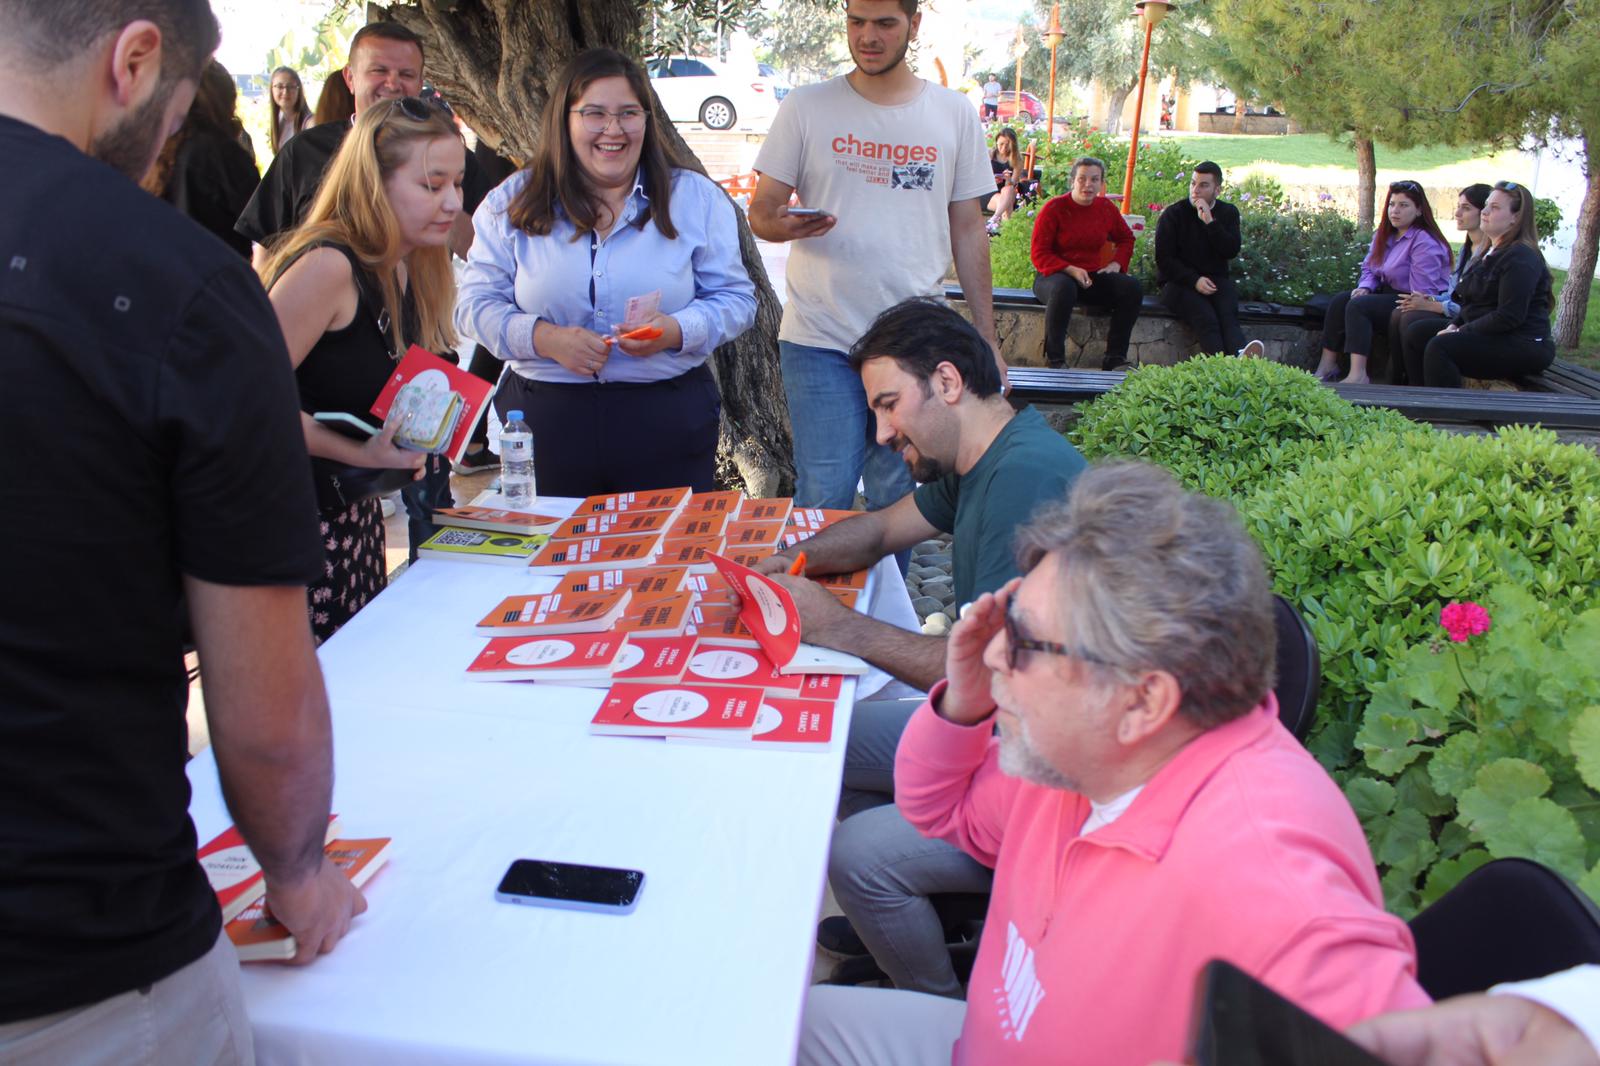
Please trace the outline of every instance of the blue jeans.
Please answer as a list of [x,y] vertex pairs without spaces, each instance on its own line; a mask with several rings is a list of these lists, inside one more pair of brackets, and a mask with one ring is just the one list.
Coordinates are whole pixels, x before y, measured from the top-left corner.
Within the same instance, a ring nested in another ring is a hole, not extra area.
[[916,487],[908,469],[897,453],[875,442],[875,424],[858,371],[851,369],[845,352],[779,341],[781,367],[793,431],[797,478],[795,506],[849,510],[853,505],[858,480],[864,481],[867,510],[888,507]]
[[454,507],[455,503],[450,483],[451,465],[444,457],[430,455],[427,460],[427,472],[423,479],[412,482],[399,492],[407,513],[409,545],[409,559],[414,562],[417,558],[420,544],[437,532],[439,527],[431,521],[434,509]]

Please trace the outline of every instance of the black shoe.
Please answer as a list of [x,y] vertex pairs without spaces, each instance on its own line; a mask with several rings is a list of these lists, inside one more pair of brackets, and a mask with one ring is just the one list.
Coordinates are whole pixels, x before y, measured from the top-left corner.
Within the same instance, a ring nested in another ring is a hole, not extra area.
[[1126,360],[1122,360],[1117,362],[1103,365],[1103,371],[1128,373],[1138,370],[1138,364]]
[[846,959],[869,956],[868,949],[858,935],[847,917],[840,915],[825,918],[817,925],[817,948],[828,956],[838,959]]
[[500,465],[500,460],[486,447],[477,452],[465,454],[461,460],[453,464],[454,472],[459,475],[468,476],[496,468]]

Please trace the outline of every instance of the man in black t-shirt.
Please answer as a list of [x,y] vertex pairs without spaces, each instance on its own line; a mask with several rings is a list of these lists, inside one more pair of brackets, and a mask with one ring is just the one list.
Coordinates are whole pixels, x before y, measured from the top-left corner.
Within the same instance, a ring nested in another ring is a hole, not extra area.
[[9,458],[0,486],[0,582],[8,607],[0,613],[0,1060],[9,1063],[251,1062],[252,1052],[234,955],[203,870],[188,809],[184,608],[203,662],[210,733],[230,813],[265,871],[269,905],[297,938],[302,963],[333,947],[365,902],[321,852],[332,783],[328,708],[306,618],[305,583],[323,568],[312,489],[286,347],[260,285],[237,255],[136,184],[186,111],[219,32],[205,0],[0,0],[0,155],[8,170],[0,226],[0,451]]

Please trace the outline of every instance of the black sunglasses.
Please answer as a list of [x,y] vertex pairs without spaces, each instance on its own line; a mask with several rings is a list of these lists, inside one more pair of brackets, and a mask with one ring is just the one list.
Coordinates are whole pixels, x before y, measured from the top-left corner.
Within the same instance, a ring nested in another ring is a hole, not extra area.
[[1060,643],[1038,640],[1023,636],[1015,616],[1015,601],[1011,600],[1007,604],[1004,620],[1007,643],[1007,668],[1010,673],[1018,671],[1021,651],[1036,651],[1078,659],[1101,666],[1113,665],[1105,660]]
[[452,114],[448,106],[441,97],[431,94],[423,97],[415,97],[409,96],[397,98],[391,101],[390,116],[396,107],[407,117],[415,121],[424,122],[430,119],[434,113]]

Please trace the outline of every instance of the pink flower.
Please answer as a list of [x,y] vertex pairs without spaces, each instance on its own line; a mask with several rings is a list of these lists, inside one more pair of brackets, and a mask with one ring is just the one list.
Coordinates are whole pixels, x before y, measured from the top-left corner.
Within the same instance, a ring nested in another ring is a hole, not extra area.
[[1472,636],[1479,635],[1489,630],[1492,621],[1486,609],[1474,602],[1459,603],[1453,602],[1442,609],[1439,622],[1453,642],[1465,642]]

